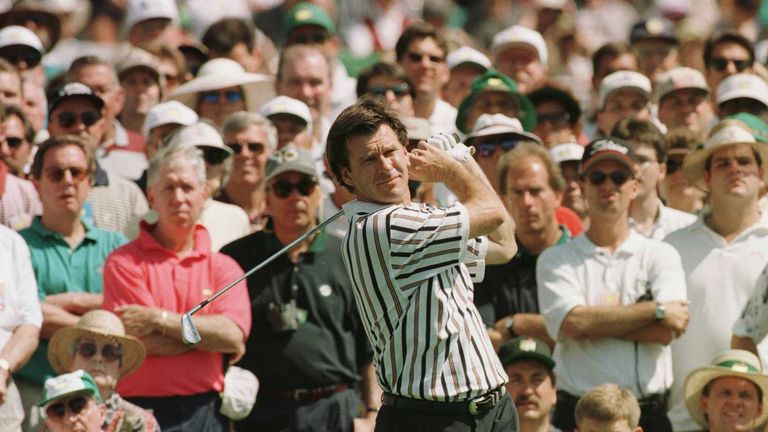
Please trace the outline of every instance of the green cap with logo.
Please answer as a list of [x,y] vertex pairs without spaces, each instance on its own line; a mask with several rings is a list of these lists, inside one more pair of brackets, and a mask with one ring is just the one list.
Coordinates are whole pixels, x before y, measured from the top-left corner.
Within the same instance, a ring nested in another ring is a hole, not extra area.
[[550,370],[554,370],[555,363],[551,356],[551,351],[548,345],[539,339],[521,336],[504,343],[499,350],[499,355],[502,365],[506,366],[517,361],[528,360],[535,360],[545,365]]
[[93,379],[89,373],[83,370],[77,370],[77,371],[50,378],[45,381],[43,392],[43,398],[38,406],[43,407],[54,401],[64,397],[81,394],[86,394],[95,397],[100,403],[102,400],[99,391]]
[[290,143],[274,153],[268,158],[265,170],[265,182],[269,181],[276,176],[286,172],[292,171],[307,175],[315,179],[319,178],[315,160],[309,152]]
[[314,25],[324,28],[330,35],[336,35],[336,28],[334,22],[325,10],[315,4],[307,2],[301,2],[288,11],[284,27],[285,34],[289,33],[295,28],[306,25]]
[[739,120],[746,124],[756,140],[768,145],[768,124],[757,116],[745,112],[741,112],[727,117],[725,118]]
[[536,115],[533,105],[527,97],[518,91],[516,82],[501,72],[491,69],[476,78],[472,83],[470,95],[463,100],[459,107],[456,121],[456,125],[459,130],[465,134],[471,132],[471,128],[467,123],[469,113],[470,109],[479,95],[488,91],[494,91],[510,93],[514,98],[520,110],[515,118],[519,119],[525,131],[531,131],[536,125]]

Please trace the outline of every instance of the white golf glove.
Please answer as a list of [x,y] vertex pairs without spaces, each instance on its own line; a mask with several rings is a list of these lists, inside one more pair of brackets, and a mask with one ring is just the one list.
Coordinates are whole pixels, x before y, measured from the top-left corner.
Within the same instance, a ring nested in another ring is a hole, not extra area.
[[459,136],[454,133],[448,134],[444,133],[440,133],[432,136],[426,140],[427,143],[436,147],[446,152],[456,160],[462,163],[466,162],[471,157],[474,152],[474,148],[465,145],[459,141]]

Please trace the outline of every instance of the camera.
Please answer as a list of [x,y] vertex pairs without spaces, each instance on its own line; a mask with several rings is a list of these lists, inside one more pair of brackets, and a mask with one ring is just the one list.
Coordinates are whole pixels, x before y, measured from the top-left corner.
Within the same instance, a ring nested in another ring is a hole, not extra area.
[[288,303],[282,304],[270,303],[267,315],[268,321],[273,332],[287,332],[297,330],[299,325],[299,314],[295,299]]

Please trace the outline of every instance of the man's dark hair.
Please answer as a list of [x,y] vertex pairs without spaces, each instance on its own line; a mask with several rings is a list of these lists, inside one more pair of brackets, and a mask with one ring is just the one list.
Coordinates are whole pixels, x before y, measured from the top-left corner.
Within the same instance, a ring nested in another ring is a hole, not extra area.
[[593,74],[597,74],[599,67],[606,59],[618,57],[625,54],[630,54],[637,55],[629,44],[622,42],[610,42],[600,47],[592,56],[592,66]]
[[9,105],[5,107],[5,114],[2,116],[3,120],[8,120],[10,117],[15,116],[19,118],[22,123],[24,132],[24,138],[31,146],[33,142],[36,135],[36,131],[34,129],[25,112],[19,107],[15,105]]
[[415,40],[427,38],[430,38],[434,39],[438,46],[443,52],[443,56],[448,55],[447,43],[445,39],[433,25],[422,21],[418,21],[409,25],[402,33],[395,46],[396,58],[398,62],[401,61],[406,54],[410,44]]
[[717,46],[723,43],[735,43],[745,48],[749,54],[749,62],[751,66],[755,62],[755,57],[754,46],[752,42],[740,34],[733,32],[725,32],[714,36],[707,40],[705,44],[703,54],[705,66],[707,68],[711,67],[713,52]]
[[652,148],[656,155],[658,163],[665,163],[667,158],[665,137],[663,133],[652,123],[648,121],[632,118],[625,118],[616,124],[611,132],[611,136],[619,138],[632,145],[633,150],[643,146]]
[[39,180],[42,176],[44,157],[49,150],[72,145],[80,148],[86,157],[89,177],[92,177],[96,169],[96,161],[92,153],[88,150],[88,146],[83,138],[79,136],[69,134],[55,135],[42,143],[35,154],[31,168],[31,174],[33,178]]
[[340,185],[353,192],[352,187],[343,182],[341,174],[341,167],[349,168],[347,144],[350,139],[357,137],[367,137],[372,135],[383,125],[387,125],[393,130],[401,144],[405,147],[408,143],[406,127],[399,119],[397,114],[378,102],[370,99],[363,99],[345,109],[337,118],[332,125],[328,134],[326,148],[326,158],[332,174]]
[[212,56],[219,56],[228,54],[238,43],[244,43],[250,53],[254,48],[254,31],[251,25],[241,19],[231,17],[221,19],[210,26],[203,36],[202,43],[208,47]]
[[[408,83],[408,78],[403,68],[399,65],[380,61],[369,66],[362,70],[357,79],[356,93],[358,98],[366,94],[368,90],[368,84],[371,79],[378,77],[385,77],[398,80],[403,82]],[[414,96],[414,92],[413,87],[409,84],[411,95]]]

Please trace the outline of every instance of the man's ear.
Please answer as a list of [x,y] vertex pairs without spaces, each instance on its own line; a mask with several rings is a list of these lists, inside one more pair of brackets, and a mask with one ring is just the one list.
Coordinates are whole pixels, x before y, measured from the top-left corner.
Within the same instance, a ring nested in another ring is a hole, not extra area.
[[341,183],[344,185],[351,186],[353,182],[348,168],[343,166],[342,165],[340,171],[341,177],[336,180]]

